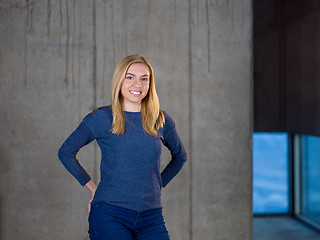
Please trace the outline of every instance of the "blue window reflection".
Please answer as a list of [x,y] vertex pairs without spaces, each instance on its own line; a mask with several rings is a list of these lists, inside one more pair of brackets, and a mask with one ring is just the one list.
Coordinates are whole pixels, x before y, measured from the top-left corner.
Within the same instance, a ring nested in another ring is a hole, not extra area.
[[253,211],[255,214],[278,213],[288,213],[288,137],[288,133],[254,133],[253,138]]
[[320,224],[320,137],[316,137],[312,136],[302,135],[301,139],[302,161],[302,170],[301,174],[302,178],[302,213]]

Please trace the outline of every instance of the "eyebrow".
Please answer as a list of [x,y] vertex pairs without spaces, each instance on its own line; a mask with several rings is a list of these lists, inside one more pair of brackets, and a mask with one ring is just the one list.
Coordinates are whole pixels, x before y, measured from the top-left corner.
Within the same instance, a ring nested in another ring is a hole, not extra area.
[[[140,77],[146,77],[144,76],[149,77],[149,75],[147,74],[145,74]],[[131,73],[127,73],[127,75],[128,75],[137,76]]]

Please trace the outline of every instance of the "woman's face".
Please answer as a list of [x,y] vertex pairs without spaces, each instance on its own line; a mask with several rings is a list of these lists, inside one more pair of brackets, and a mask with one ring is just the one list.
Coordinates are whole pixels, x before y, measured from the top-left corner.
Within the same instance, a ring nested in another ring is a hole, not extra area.
[[132,63],[129,67],[125,76],[124,82],[122,83],[121,92],[123,99],[123,104],[124,110],[129,111],[140,111],[140,104],[142,100],[147,94],[149,89],[150,79],[150,73],[149,68],[146,64],[142,63]]

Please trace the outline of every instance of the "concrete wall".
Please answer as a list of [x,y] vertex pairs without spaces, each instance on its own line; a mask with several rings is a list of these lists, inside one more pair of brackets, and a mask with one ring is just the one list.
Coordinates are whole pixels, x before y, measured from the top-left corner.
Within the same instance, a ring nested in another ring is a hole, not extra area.
[[[114,67],[121,58],[129,54],[139,53],[148,58],[154,67],[158,92],[162,108],[172,115],[188,152],[189,160],[181,172],[163,191],[164,214],[171,238],[176,240],[229,239],[251,239],[251,184],[252,80],[251,0],[215,1],[204,0],[146,1],[86,1],[82,0],[4,1],[0,2],[0,89],[1,93],[0,120],[1,141],[0,146],[0,239],[88,239],[87,232],[88,227],[86,206],[90,195],[63,167],[57,158],[58,147],[93,107],[110,104],[110,83]],[[95,181],[99,180],[99,149],[95,143],[83,148],[79,153],[79,159]],[[162,168],[169,160],[168,151],[164,150]]]

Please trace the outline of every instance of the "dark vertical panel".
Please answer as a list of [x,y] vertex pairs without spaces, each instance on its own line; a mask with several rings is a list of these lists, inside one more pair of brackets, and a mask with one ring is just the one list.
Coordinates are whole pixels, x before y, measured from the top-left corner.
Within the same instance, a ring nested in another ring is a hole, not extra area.
[[281,112],[280,103],[279,74],[279,38],[277,18],[276,14],[277,4],[275,0],[270,1],[256,0],[253,2],[254,10],[254,131],[278,131],[280,127],[279,113]]
[[254,130],[267,132],[278,131],[286,131],[292,133],[302,133],[307,134],[320,135],[320,96],[319,65],[319,22],[318,18],[320,11],[320,2],[312,0],[305,1],[299,0],[289,1],[285,0],[279,1],[272,1],[254,0],[254,100]]
[[288,43],[287,52],[287,88],[290,93],[287,100],[287,131],[290,132],[316,135],[320,135],[320,123],[319,118],[320,114],[319,103],[320,98],[319,63],[319,45],[318,36],[319,28],[318,20],[320,3],[317,1],[309,0],[307,1],[297,0],[293,2],[286,1],[286,9],[287,15],[285,23],[286,33],[286,42]]
[[301,46],[300,41],[299,22],[295,21],[291,24],[291,19],[295,19],[291,16],[293,11],[293,10],[297,3],[289,9],[287,7],[287,16],[285,24],[286,34],[286,42],[287,40],[286,49],[286,65],[287,72],[286,76],[287,86],[286,84],[287,92],[287,100],[286,105],[287,111],[287,118],[286,127],[282,130],[292,132],[296,132],[298,126],[300,126],[300,101],[301,103],[300,84],[301,74],[299,65],[300,59]]
[[287,97],[286,88],[286,46],[285,23],[284,25],[286,13],[285,10],[285,5],[284,1],[277,1],[276,4],[276,22],[277,26],[276,27],[277,31],[278,43],[278,58],[279,56],[278,65],[278,80],[279,98],[278,107],[279,111],[277,115],[278,115],[279,127],[281,129],[285,129],[286,127],[286,95]]

